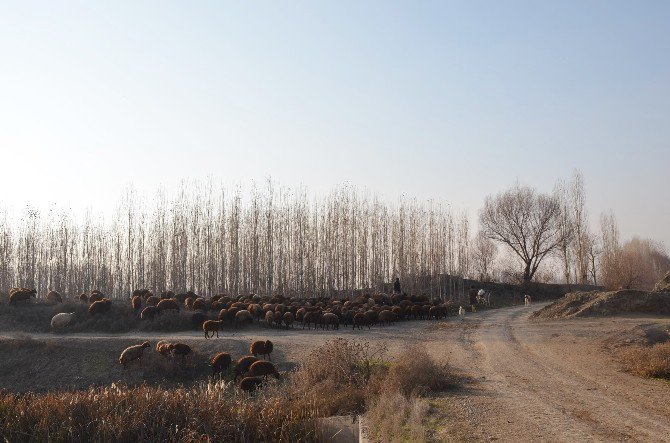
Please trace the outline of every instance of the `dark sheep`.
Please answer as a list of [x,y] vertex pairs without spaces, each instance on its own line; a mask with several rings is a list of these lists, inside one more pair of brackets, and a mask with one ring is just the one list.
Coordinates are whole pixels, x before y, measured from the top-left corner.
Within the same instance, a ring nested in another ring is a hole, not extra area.
[[244,377],[240,382],[238,388],[243,391],[250,393],[254,391],[263,385],[264,381],[265,381],[263,377]]
[[157,307],[158,309],[162,311],[173,310],[179,312],[180,310],[179,305],[177,301],[173,299],[163,299],[158,302]]
[[173,291],[169,290],[167,291],[165,291],[161,292],[160,297],[163,300],[175,298],[175,294]]
[[165,340],[162,340],[157,343],[156,347],[156,351],[161,355],[165,357],[169,356],[172,349],[173,344]]
[[110,311],[112,302],[108,299],[104,298],[102,300],[93,302],[88,309],[89,315],[93,315],[105,313]]
[[147,298],[146,297],[145,304],[148,306],[157,306],[160,301],[161,301],[159,297],[155,296],[151,296]]
[[287,312],[282,316],[282,320],[286,328],[291,328],[295,320],[294,316],[292,312]]
[[100,292],[92,292],[90,296],[88,297],[88,301],[91,305],[92,304],[96,302],[101,301],[105,298],[104,297]]
[[193,303],[191,308],[194,310],[206,311],[207,310],[207,306],[205,300],[201,298],[197,298]]
[[318,324],[322,323],[321,322],[321,314],[322,313],[314,311],[316,312],[307,312],[304,314],[302,324],[304,329],[305,325],[309,326],[308,327],[308,331],[310,329],[310,325],[313,323],[316,330]]
[[228,370],[232,363],[231,354],[222,352],[217,354],[213,357],[211,361],[212,371],[212,375],[215,376],[224,372]]
[[264,341],[260,340],[253,342],[250,347],[250,354],[255,355],[253,356],[260,355],[264,357],[267,356],[270,361],[271,359],[271,354],[273,351],[273,343],[269,340]]
[[379,317],[378,319],[381,324],[392,325],[390,324],[394,322],[398,319],[396,315],[393,311],[386,310],[379,313]]
[[259,360],[253,356],[243,356],[236,362],[234,370],[235,375],[235,379],[244,376],[247,372],[250,366]]
[[133,296],[131,301],[132,309],[135,311],[140,311],[142,307],[142,300],[141,296],[136,295],[134,296]]
[[141,311],[140,318],[142,320],[153,320],[157,314],[158,316],[161,312],[158,308],[154,306],[147,306]]
[[83,293],[78,296],[79,301],[83,303],[88,303],[88,295],[85,293]]
[[280,378],[279,373],[273,363],[269,361],[257,361],[250,366],[248,371],[246,375],[248,377],[260,377],[258,376],[266,377],[269,375],[271,375],[278,379]]
[[9,304],[15,304],[19,302],[24,302],[28,303],[31,297],[36,297],[37,292],[35,289],[19,288],[12,288],[10,291],[9,300]]
[[56,291],[49,291],[45,297],[46,302],[50,304],[63,303],[63,300],[61,294]]
[[339,329],[339,322],[340,322],[339,318],[336,314],[332,313],[325,313],[322,317],[322,321],[323,327],[327,330],[331,325],[333,329]]
[[175,343],[170,346],[171,348],[171,352],[172,352],[174,356],[179,356],[183,358],[192,352],[192,350],[190,346],[183,343]]
[[201,328],[204,322],[208,320],[208,319],[207,315],[201,312],[197,312],[192,314],[191,321],[192,325],[197,328]]
[[223,325],[223,321],[208,320],[203,323],[202,328],[204,332],[206,339],[211,338],[209,334],[211,331],[211,336],[213,339],[215,332],[218,339],[219,337],[219,331]]
[[367,315],[363,313],[356,313],[354,316],[353,325],[353,329],[359,328],[360,329],[364,326],[368,326],[368,329],[370,329],[370,324],[369,319]]

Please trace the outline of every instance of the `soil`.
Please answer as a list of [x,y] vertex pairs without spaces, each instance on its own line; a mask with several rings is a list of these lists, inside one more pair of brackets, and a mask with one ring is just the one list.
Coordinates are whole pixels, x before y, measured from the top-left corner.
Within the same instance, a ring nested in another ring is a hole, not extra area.
[[[159,383],[184,383],[206,379],[209,369],[205,360],[217,352],[226,351],[237,357],[245,354],[252,340],[269,338],[275,343],[272,358],[282,370],[290,370],[312,349],[335,337],[365,340],[378,349],[382,358],[392,358],[408,346],[422,343],[436,359],[449,364],[462,377],[463,385],[455,391],[448,391],[430,400],[438,421],[431,432],[437,441],[657,441],[670,441],[670,382],[642,378],[624,372],[617,358],[618,349],[631,343],[649,343],[667,340],[670,318],[657,316],[590,317],[555,320],[532,319],[530,315],[544,305],[535,304],[528,307],[521,306],[468,313],[463,319],[451,317],[444,321],[407,321],[388,327],[375,327],[370,330],[354,331],[350,328],[333,331],[290,329],[270,329],[262,325],[255,325],[240,332],[227,332],[218,339],[207,339],[199,332],[168,333],[138,332],[119,334],[72,333],[68,334],[40,333],[21,334],[7,333],[0,334],[0,388],[18,392],[72,388],[115,382],[140,383],[144,380]],[[116,359],[125,347],[146,339],[154,345],[160,339],[186,342],[194,348],[196,355],[182,366],[168,367],[156,353],[123,371]]]
[[595,291],[570,293],[538,311],[533,316],[537,318],[563,318],[597,316],[601,317],[635,313],[657,315],[670,315],[670,292],[650,292],[635,290],[620,290],[607,292]]

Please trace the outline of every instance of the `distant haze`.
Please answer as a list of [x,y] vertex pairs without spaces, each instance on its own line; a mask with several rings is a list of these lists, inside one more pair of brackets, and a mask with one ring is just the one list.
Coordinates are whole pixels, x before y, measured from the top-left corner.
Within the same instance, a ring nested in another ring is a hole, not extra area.
[[670,2],[591,1],[585,2],[121,2],[16,2],[0,4],[0,152],[3,166],[0,205],[19,212],[24,206],[86,208],[111,214],[129,183],[150,198],[159,187],[174,191],[184,178],[245,185],[272,177],[279,185],[306,187],[312,194],[322,194],[345,182],[393,201],[404,195],[450,202],[456,211],[466,210],[474,221],[486,195],[496,193],[518,181],[549,193],[558,178],[569,179],[576,167],[584,173],[589,213],[595,227],[600,212],[614,210],[624,238],[635,235],[661,240],[670,248]]

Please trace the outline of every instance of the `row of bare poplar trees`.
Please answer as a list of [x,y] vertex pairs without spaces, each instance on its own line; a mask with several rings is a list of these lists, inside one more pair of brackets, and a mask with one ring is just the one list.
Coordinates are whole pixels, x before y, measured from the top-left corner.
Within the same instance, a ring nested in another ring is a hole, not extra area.
[[261,187],[252,187],[250,191],[215,189],[210,185],[185,185],[170,199],[161,193],[149,203],[128,190],[110,224],[89,215],[77,221],[68,213],[43,213],[26,209],[19,223],[13,223],[7,214],[0,215],[0,287],[4,291],[13,286],[35,287],[41,296],[50,289],[72,294],[96,288],[115,297],[126,297],[135,288],[186,290],[206,295],[224,292],[234,295],[248,293],[304,295],[332,295],[364,288],[378,291],[398,276],[406,289],[415,288],[418,281],[444,273],[466,275],[469,271],[468,221],[465,215],[453,216],[449,208],[439,203],[402,199],[394,205],[347,187],[338,188],[324,198],[309,198],[306,190],[281,188],[269,181]]

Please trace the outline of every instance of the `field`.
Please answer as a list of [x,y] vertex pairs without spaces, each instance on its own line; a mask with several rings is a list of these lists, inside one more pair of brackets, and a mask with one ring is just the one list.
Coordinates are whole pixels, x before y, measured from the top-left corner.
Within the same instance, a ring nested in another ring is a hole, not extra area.
[[[336,331],[269,328],[259,322],[241,330],[225,330],[219,339],[207,339],[197,331],[101,333],[3,332],[0,344],[0,387],[13,393],[85,390],[90,386],[129,386],[173,390],[182,384],[188,389],[201,389],[208,379],[210,369],[207,359],[219,351],[230,352],[234,358],[246,354],[252,340],[272,339],[275,350],[271,356],[286,380],[269,390],[305,383],[304,377],[322,376],[320,388],[309,393],[322,405],[306,413],[304,417],[365,413],[366,420],[373,428],[371,440],[387,441],[398,437],[420,441],[576,441],[589,438],[599,440],[668,441],[670,434],[670,384],[661,380],[641,377],[629,372],[621,353],[664,339],[661,332],[670,329],[670,319],[651,316],[550,320],[536,320],[528,317],[542,305],[519,306],[468,313],[463,319],[452,316],[444,320],[414,320],[357,331],[342,327]],[[115,360],[126,346],[148,340],[153,344],[162,339],[188,343],[196,353],[188,362],[167,364],[155,353],[124,370]],[[348,385],[348,396],[342,397],[333,374],[347,371],[327,371],[350,357],[355,348],[359,359],[384,377],[366,377]],[[443,383],[427,388],[420,378],[427,371],[438,371]],[[226,387],[231,402],[248,402],[230,385]],[[297,407],[296,392],[280,394],[292,397],[282,408]],[[316,438],[312,430],[302,431],[304,439]],[[300,391],[315,384],[301,384]]]

